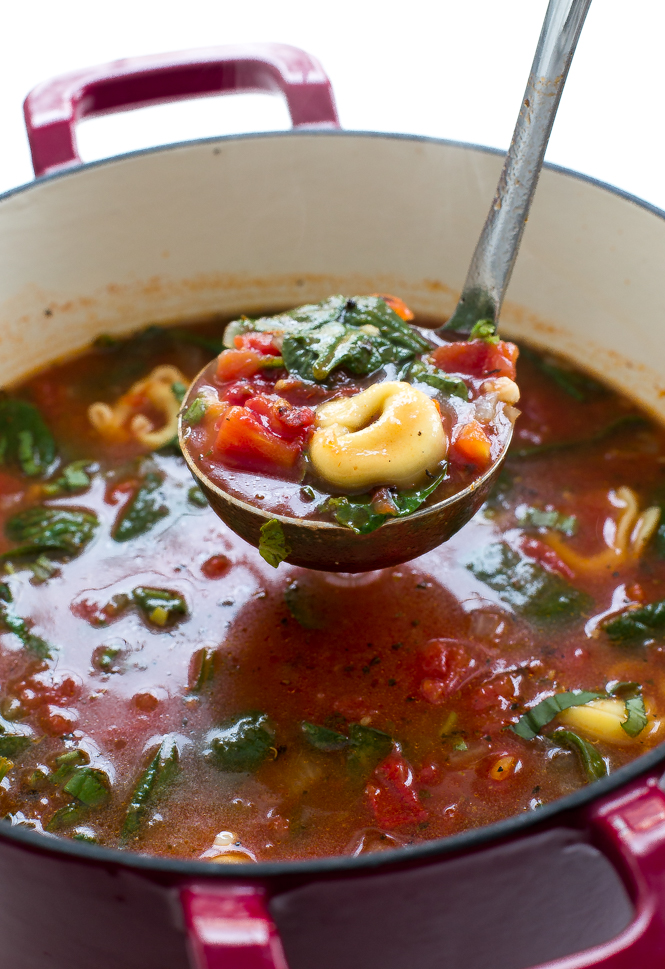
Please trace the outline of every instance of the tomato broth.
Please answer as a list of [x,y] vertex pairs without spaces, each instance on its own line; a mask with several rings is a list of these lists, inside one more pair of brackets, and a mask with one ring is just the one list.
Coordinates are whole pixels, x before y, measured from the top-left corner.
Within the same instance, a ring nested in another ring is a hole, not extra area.
[[193,481],[168,431],[189,382],[220,350],[225,320],[167,330],[154,327],[127,340],[101,339],[85,353],[33,376],[0,401],[0,685],[0,811],[6,822],[127,850],[215,862],[244,862],[360,854],[437,838],[537,808],[621,766],[662,740],[665,679],[665,532],[659,521],[665,502],[665,433],[631,403],[557,359],[523,348],[516,368],[522,409],[504,471],[491,497],[474,519],[447,544],[407,565],[357,576],[308,572],[282,563],[277,571],[217,519]]

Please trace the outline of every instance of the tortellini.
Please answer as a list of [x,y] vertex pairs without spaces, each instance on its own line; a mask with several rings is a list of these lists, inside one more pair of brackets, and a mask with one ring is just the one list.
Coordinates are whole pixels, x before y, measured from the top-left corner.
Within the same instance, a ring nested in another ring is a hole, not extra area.
[[[174,385],[188,386],[189,381],[175,366],[163,365],[154,368],[147,377],[137,382],[111,406],[102,402],[93,403],[88,410],[88,417],[93,427],[108,441],[120,441],[133,438],[150,450],[160,449],[177,436],[177,418],[181,402],[174,391]],[[147,406],[163,416],[163,424],[156,429],[150,418],[140,411]]]
[[335,487],[345,490],[363,490],[378,486],[413,487],[421,481],[427,471],[433,471],[447,455],[448,443],[437,404],[424,393],[405,382],[390,381],[374,384],[358,394],[324,403],[316,409],[316,427],[308,454],[317,474]]

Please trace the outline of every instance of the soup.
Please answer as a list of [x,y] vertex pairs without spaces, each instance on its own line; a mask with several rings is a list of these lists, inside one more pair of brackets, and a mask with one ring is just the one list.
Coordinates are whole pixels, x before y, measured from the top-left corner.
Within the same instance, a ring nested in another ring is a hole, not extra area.
[[664,707],[665,531],[659,521],[665,498],[665,434],[632,404],[559,360],[522,348],[517,367],[522,412],[501,479],[479,514],[449,543],[406,565],[358,576],[316,573],[281,565],[277,571],[217,520],[189,474],[173,439],[175,419],[190,380],[223,349],[224,321],[170,329],[151,328],[125,341],[102,338],[90,349],[27,380],[0,401],[1,582],[0,587],[0,810],[7,823],[128,850],[223,863],[361,854],[421,842],[532,810],[618,768],[662,740]]

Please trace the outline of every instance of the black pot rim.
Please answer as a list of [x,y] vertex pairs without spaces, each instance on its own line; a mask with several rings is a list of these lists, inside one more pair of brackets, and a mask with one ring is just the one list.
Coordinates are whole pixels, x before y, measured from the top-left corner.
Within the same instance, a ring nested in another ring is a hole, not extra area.
[[[248,863],[241,866],[168,858],[103,847],[56,836],[16,825],[4,824],[0,826],[0,839],[24,846],[29,849],[78,861],[132,869],[155,875],[165,874],[186,879],[240,882],[259,882],[276,877],[295,876],[302,878],[360,873],[412,865],[474,850],[488,844],[523,834],[535,827],[567,813],[578,811],[635,780],[665,760],[665,741],[607,777],[527,813],[518,814],[496,823],[472,829],[444,838],[357,857],[337,856],[296,861]],[[505,153],[499,149],[446,139],[387,132],[304,129],[289,131],[249,133],[192,140],[148,148],[62,169],[0,194],[0,203],[51,181],[72,177],[83,171],[113,164],[132,158],[199,145],[216,145],[222,142],[269,138],[294,138],[298,137],[380,139],[429,143],[481,153],[501,156]],[[601,189],[665,220],[665,211],[625,191],[587,175],[546,162],[544,168]]]

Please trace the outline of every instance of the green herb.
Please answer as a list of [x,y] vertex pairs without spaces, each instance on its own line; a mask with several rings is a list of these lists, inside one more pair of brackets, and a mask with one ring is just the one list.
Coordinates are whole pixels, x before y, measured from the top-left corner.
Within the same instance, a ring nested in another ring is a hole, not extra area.
[[78,801],[74,801],[56,811],[46,826],[46,830],[51,833],[78,822],[85,815],[86,811],[85,805]]
[[456,396],[464,400],[468,400],[469,392],[467,385],[461,378],[450,376],[433,365],[420,360],[416,360],[405,368],[400,375],[399,379],[405,380],[411,383],[423,383],[433,387],[446,395]]
[[79,492],[89,489],[91,482],[91,478],[87,471],[94,463],[89,460],[86,459],[72,462],[62,468],[61,474],[54,480],[43,485],[41,490],[49,497],[54,497],[66,493]]
[[496,331],[496,324],[490,319],[481,319],[475,323],[469,335],[469,340],[480,339],[489,344],[496,345],[499,341],[499,337]]
[[511,730],[523,739],[530,740],[537,736],[541,729],[545,726],[560,712],[574,706],[584,705],[592,700],[601,698],[604,694],[587,691],[573,691],[561,693],[545,699],[532,708],[520,718],[518,722],[510,726]]
[[559,727],[548,737],[558,746],[564,747],[576,753],[586,776],[587,782],[592,782],[598,780],[607,775],[607,768],[605,763],[595,747],[588,741],[580,737],[573,732]]
[[77,750],[68,752],[57,759],[61,766],[49,778],[53,783],[62,784],[62,791],[75,799],[56,812],[47,825],[47,831],[54,831],[78,821],[86,812],[86,808],[97,808],[103,806],[109,799],[111,786],[108,776],[103,770],[79,765],[88,757],[82,751]]
[[152,624],[161,627],[171,625],[180,618],[188,614],[187,604],[183,596],[170,590],[150,587],[138,587],[132,590],[132,598],[146,620]]
[[300,583],[293,581],[286,586],[284,593],[284,600],[291,615],[298,623],[302,627],[306,629],[322,629],[323,623],[312,591]]
[[524,448],[509,448],[509,458],[529,458],[552,452],[580,447],[587,447],[603,441],[611,437],[616,433],[630,427],[638,425],[648,425],[648,420],[640,415],[624,415],[614,420],[591,436],[581,439],[556,441]]
[[641,691],[641,684],[634,682],[620,682],[608,687],[608,694],[624,699],[627,719],[620,724],[629,736],[634,738],[639,735],[648,723],[647,713]]
[[0,555],[0,560],[14,558],[18,556],[36,555],[42,552],[60,553],[72,557],[79,555],[93,537],[98,525],[97,516],[91,512],[73,509],[36,506],[19,513],[6,521],[5,532],[10,540],[19,543],[18,547]]
[[338,732],[328,728],[303,721],[300,725],[305,738],[309,744],[318,750],[329,752],[337,751],[348,748],[350,744],[350,739]]
[[262,764],[269,754],[274,742],[266,713],[248,712],[213,729],[206,736],[206,746],[204,756],[208,762],[219,769],[234,772],[253,772]]
[[205,395],[199,393],[190,404],[183,416],[184,420],[193,425],[200,423],[204,416],[207,408],[207,399]]
[[17,466],[29,477],[45,475],[56,457],[56,449],[54,440],[38,409],[28,402],[12,398],[0,399],[0,464],[7,464]]
[[[15,615],[11,607],[12,601],[11,593],[5,584],[0,584],[0,625],[18,637],[25,648],[41,659],[47,659],[52,656],[53,648],[48,642],[31,632],[31,628],[25,620]],[[0,745],[0,753],[2,753],[1,744]]]
[[362,495],[349,498],[345,496],[330,498],[326,505],[340,525],[350,528],[358,534],[367,534],[374,531],[390,518],[407,516],[415,512],[439,486],[445,478],[446,472],[445,467],[440,475],[423,488],[408,491],[391,493],[397,511],[396,515],[379,514],[372,510],[372,495]]
[[559,576],[546,571],[542,566],[521,556],[504,543],[493,543],[480,550],[466,565],[473,574],[492,589],[519,614],[542,626],[552,623],[567,623],[577,618],[591,608],[592,601],[586,594],[575,588]]
[[537,528],[545,528],[559,531],[568,536],[573,536],[577,530],[577,519],[575,515],[565,515],[555,510],[545,510],[530,506],[519,506],[516,512],[517,521],[522,527],[529,526]]
[[59,568],[45,554],[40,554],[34,562],[28,566],[33,573],[32,584],[42,584],[60,572]]
[[371,773],[380,762],[385,759],[392,750],[394,743],[392,738],[386,733],[377,729],[357,723],[351,723],[349,727],[349,741],[350,745],[349,760],[349,766],[352,770],[365,776]]
[[105,772],[97,768],[81,767],[76,769],[72,776],[63,787],[63,791],[75,797],[88,807],[100,807],[110,798],[110,782]]
[[213,680],[215,672],[215,662],[218,652],[216,648],[212,647],[200,647],[191,657],[189,671],[189,689],[193,692],[199,692],[208,684]]
[[188,389],[187,385],[186,385],[179,381],[175,381],[171,386],[172,392],[178,403],[182,403],[186,395]]
[[260,531],[259,553],[266,562],[276,569],[282,561],[286,560],[292,549],[286,542],[281,523],[274,518],[261,526]]
[[659,637],[665,628],[665,599],[639,608],[627,611],[616,618],[608,620],[601,625],[613,643],[628,646],[643,645],[647,642]]
[[453,749],[460,752],[465,751],[469,748],[464,740],[460,740],[453,745]]
[[68,751],[56,758],[57,769],[49,775],[49,781],[57,786],[63,784],[72,777],[75,771],[80,767],[88,764],[90,759],[88,754],[80,748]]
[[124,542],[142,535],[155,526],[158,522],[169,514],[169,509],[165,503],[161,488],[165,476],[150,470],[145,476],[138,490],[119,517],[115,525],[112,536],[116,542]]
[[26,725],[22,725],[10,722],[0,718],[0,756],[15,759],[29,747],[34,741],[34,735],[32,729]]
[[199,486],[195,484],[188,489],[187,498],[190,503],[196,507],[201,508],[206,508],[208,505],[208,501],[206,497]]
[[5,778],[9,771],[13,768],[14,764],[11,760],[3,756],[0,756],[0,782]]
[[140,776],[131,796],[126,812],[121,834],[121,840],[127,840],[136,834],[151,803],[164,788],[174,780],[179,770],[179,749],[176,741],[171,735],[167,735],[162,740],[157,751],[147,767]]

